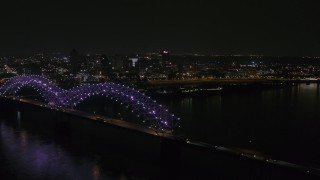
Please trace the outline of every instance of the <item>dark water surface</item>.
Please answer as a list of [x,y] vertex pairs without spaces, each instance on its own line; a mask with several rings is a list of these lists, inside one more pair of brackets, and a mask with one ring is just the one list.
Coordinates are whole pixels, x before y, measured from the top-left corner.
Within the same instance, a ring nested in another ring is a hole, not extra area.
[[[182,127],[180,131],[191,139],[221,145],[256,151],[268,156],[297,163],[320,166],[320,107],[319,84],[300,84],[299,85],[285,88],[256,91],[247,91],[224,93],[220,95],[216,95],[182,98],[157,99],[162,103],[168,106],[170,110],[182,118]],[[89,144],[81,138],[70,137],[66,134],[60,135],[51,131],[46,131],[50,126],[46,127],[35,123],[31,124],[21,117],[23,113],[17,113],[12,117],[1,117],[0,122],[0,173],[3,179],[152,179],[159,174],[157,165],[151,165],[125,155],[125,153],[116,154],[117,149],[107,148],[101,150],[97,147],[85,147]],[[101,142],[93,140],[87,140],[92,142],[92,146]],[[96,110],[100,111],[102,107],[89,107]],[[103,107],[107,111],[115,111],[109,107]],[[47,119],[40,119],[41,122]]]
[[[32,179],[36,180],[43,179],[91,179],[95,180],[102,179],[154,179],[154,177],[161,177],[158,165],[148,161],[148,163],[137,153],[131,153],[132,149],[127,149],[121,145],[127,144],[122,141],[119,145],[114,142],[121,140],[122,137],[111,133],[110,137],[105,138],[107,135],[100,133],[101,129],[94,127],[102,127],[103,125],[85,120],[77,119],[71,119],[75,122],[80,124],[75,126],[71,124],[72,127],[65,127],[65,124],[56,123],[57,119],[63,120],[64,117],[51,112],[46,116],[47,111],[41,112],[18,111],[14,113],[12,117],[1,117],[0,122],[0,179]],[[133,135],[131,139],[139,139]],[[150,155],[146,155],[150,159],[154,158]],[[111,142],[105,139],[111,138]]]
[[[52,139],[51,135],[42,133],[30,132],[24,128],[16,126],[10,123],[7,123],[2,120],[0,123],[0,168],[1,175],[0,179],[127,179],[126,177],[125,170],[121,170],[113,169],[107,165],[108,161],[106,161],[96,150],[82,151],[80,147],[67,138],[63,137],[56,137],[56,139]],[[111,157],[109,162],[113,163],[113,159]],[[64,141],[60,139],[63,138],[68,139]],[[84,146],[88,144],[83,143]]]
[[171,100],[167,103],[172,110],[181,117],[183,126],[181,130],[187,137],[198,140],[210,143],[236,147],[253,149],[271,156],[290,161],[309,164],[320,164],[320,93],[319,84],[299,84],[295,86],[278,89],[273,89],[258,91],[245,91],[233,92],[207,97],[196,97]]

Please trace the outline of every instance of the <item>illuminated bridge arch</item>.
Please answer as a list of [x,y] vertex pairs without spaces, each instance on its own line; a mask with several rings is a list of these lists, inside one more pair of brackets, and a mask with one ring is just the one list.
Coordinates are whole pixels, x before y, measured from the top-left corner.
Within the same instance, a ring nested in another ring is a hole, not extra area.
[[0,94],[1,96],[5,96],[16,95],[18,91],[22,88],[26,87],[30,87],[37,91],[39,95],[43,97],[46,101],[51,102],[57,105],[58,106],[64,106],[66,97],[62,94],[66,91],[62,89],[53,84],[52,82],[45,78],[40,76],[33,75],[31,76],[17,76],[10,79],[2,86],[0,88]]
[[67,97],[70,98],[66,101],[69,105],[74,107],[81,102],[90,97],[98,95],[107,97],[113,100],[118,102],[123,105],[128,107],[138,115],[142,117],[144,122],[150,122],[151,126],[161,128],[175,127],[178,119],[174,115],[169,113],[167,109],[160,104],[153,100],[149,97],[142,93],[132,88],[117,84],[113,83],[101,83],[99,84],[85,84],[72,89],[68,91]]
[[132,88],[126,86],[113,83],[85,84],[79,86],[69,90],[64,90],[57,86],[47,79],[41,76],[16,76],[7,81],[4,85],[0,87],[0,96],[15,95],[22,87],[30,86],[38,91],[38,93],[50,103],[63,107],[76,107],[79,103],[92,96],[101,95],[109,98],[120,103],[121,104],[128,107],[139,116],[152,127],[162,129],[170,129],[172,130],[178,126],[179,120],[164,107],[144,94]]

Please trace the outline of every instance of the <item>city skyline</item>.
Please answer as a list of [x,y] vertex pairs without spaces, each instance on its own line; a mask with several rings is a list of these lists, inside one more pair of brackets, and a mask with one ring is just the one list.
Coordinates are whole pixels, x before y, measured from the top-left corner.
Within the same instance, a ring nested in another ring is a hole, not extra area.
[[271,1],[257,2],[248,0],[239,2],[235,1],[222,2],[202,1],[136,1],[129,1],[123,0],[104,3],[58,2],[52,3],[18,2],[4,2],[1,7],[1,15],[2,27],[0,31],[0,55],[28,55],[39,52],[67,52],[73,48],[77,49],[81,52],[103,53],[112,54],[118,53],[145,52],[164,50],[168,50],[174,53],[190,53],[230,55],[239,54],[258,54],[270,56],[319,56],[318,50],[320,46],[317,40],[320,38],[318,32],[320,27],[317,21],[319,14],[313,1],[304,2],[300,1],[283,1],[279,2]]
[[320,179],[320,79],[320,12],[315,0],[258,0],[111,0],[99,2],[95,1],[23,1],[11,0],[0,4],[0,179],[216,179]]

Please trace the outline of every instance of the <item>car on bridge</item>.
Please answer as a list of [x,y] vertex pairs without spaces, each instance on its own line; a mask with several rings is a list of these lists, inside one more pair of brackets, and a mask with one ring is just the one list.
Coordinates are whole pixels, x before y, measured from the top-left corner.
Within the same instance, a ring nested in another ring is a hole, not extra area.
[[104,118],[100,117],[96,117],[95,119],[100,122],[106,122],[106,120]]
[[48,105],[51,106],[55,106],[55,103],[53,102],[49,102]]

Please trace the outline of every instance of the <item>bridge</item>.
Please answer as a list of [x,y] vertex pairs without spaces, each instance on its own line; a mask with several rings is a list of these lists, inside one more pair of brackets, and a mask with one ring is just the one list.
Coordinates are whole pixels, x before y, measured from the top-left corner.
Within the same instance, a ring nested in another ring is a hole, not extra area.
[[16,96],[20,90],[26,87],[30,87],[37,91],[38,94],[45,99],[48,105],[66,109],[73,109],[81,102],[93,96],[103,96],[119,103],[133,112],[137,114],[138,117],[141,117],[143,122],[151,128],[162,130],[169,130],[173,132],[176,128],[180,126],[180,119],[173,114],[172,115],[166,107],[158,103],[145,94],[138,91],[133,88],[123,85],[110,82],[94,84],[83,84],[68,90],[63,89],[56,85],[51,81],[44,77],[36,75],[32,75],[28,76],[16,76],[11,78],[0,87],[0,97]]
[[[320,170],[316,167],[300,165],[267,157],[255,151],[249,152],[245,149],[219,146],[182,138],[172,133],[170,134],[165,132],[174,132],[175,128],[180,127],[180,119],[174,115],[169,113],[168,109],[163,106],[144,94],[130,87],[119,84],[111,83],[85,84],[78,86],[68,90],[63,89],[56,85],[48,79],[44,77],[35,75],[30,76],[16,76],[11,78],[0,87],[0,97],[8,97],[3,99],[11,101],[9,97],[16,97],[23,88],[30,87],[36,90],[36,92],[47,101],[44,103],[37,101],[25,99],[19,99],[19,103],[25,103],[39,107],[44,105],[62,110],[64,113],[86,118],[84,119],[95,120],[90,114],[84,112],[80,112],[73,109],[80,103],[93,96],[104,96],[129,108],[139,116],[152,129],[142,126],[141,127],[122,121],[110,121],[109,124],[124,128],[138,131],[152,136],[142,136],[146,138],[157,137],[161,138],[161,153],[166,170],[174,170],[179,164],[181,159],[188,160],[192,157],[192,167],[196,164],[204,164],[202,159],[210,159],[211,163],[217,162],[221,163],[234,158],[227,166],[239,163],[236,167],[237,169],[242,168],[239,164],[244,165],[250,161],[251,166],[258,165],[269,171],[269,166],[283,167],[289,169],[299,172],[320,176]],[[184,152],[198,152],[189,156]],[[156,132],[154,130],[161,130],[165,134]],[[245,165],[244,171],[248,171]],[[217,157],[221,158],[217,161]],[[184,153],[181,152],[183,148]]]

